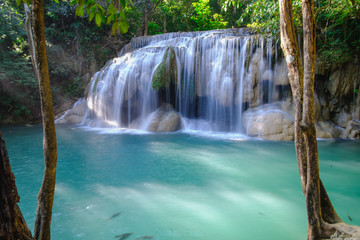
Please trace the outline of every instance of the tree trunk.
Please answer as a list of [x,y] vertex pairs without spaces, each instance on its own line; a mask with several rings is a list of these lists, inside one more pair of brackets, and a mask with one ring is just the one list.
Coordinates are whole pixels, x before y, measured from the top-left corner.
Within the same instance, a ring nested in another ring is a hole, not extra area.
[[147,15],[149,15],[147,11],[145,11],[144,18],[144,32],[143,36],[148,36],[148,22],[149,18],[148,20],[149,16]]
[[163,33],[167,33],[167,26],[166,15],[164,15],[163,20]]
[[35,52],[35,61],[37,65],[38,72],[37,76],[39,83],[43,128],[43,142],[45,166],[43,182],[38,197],[38,201],[34,231],[34,237],[38,240],[46,240],[50,239],[50,229],[52,209],[54,195],[56,171],[57,156],[56,135],[52,99],[48,69],[48,65],[46,51],[44,17],[43,0],[32,0],[33,10],[33,28]]
[[314,116],[314,79],[315,57],[315,33],[314,4],[313,0],[302,0],[304,40],[304,67],[302,67],[299,50],[296,38],[292,15],[292,6],[291,1],[285,0],[279,0],[281,40],[281,46],[285,55],[289,72],[288,76],[291,86],[293,95],[295,111],[295,145],[298,164],[302,187],[305,196],[308,220],[308,240],[318,240],[326,234],[329,235],[333,231],[328,231],[328,225],[322,223],[337,223],[341,222],[333,207],[319,176],[318,154]]
[[31,232],[26,223],[20,210],[17,203],[20,200],[15,183],[15,177],[11,169],[7,151],[6,149],[5,142],[2,138],[2,134],[0,131],[0,195],[0,235],[0,239],[7,240],[18,240],[16,239],[32,240]]
[[36,77],[38,74],[38,70],[37,65],[35,61],[35,52],[34,39],[32,31],[31,21],[32,17],[31,16],[31,12],[27,4],[25,3],[24,2],[25,18],[25,26],[27,33],[29,45],[31,58],[32,63],[35,73]]

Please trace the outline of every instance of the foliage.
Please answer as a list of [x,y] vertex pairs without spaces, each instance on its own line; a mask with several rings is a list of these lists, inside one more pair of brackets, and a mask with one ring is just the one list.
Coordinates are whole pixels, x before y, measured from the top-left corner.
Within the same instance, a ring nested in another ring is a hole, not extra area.
[[[266,33],[271,33],[274,35],[278,35],[280,31],[280,21],[279,14],[278,1],[274,0],[264,1],[254,0],[247,4],[238,21],[239,26],[244,26],[252,28],[257,32]],[[301,27],[301,1],[299,0],[292,1],[293,7],[293,14],[295,28]]]
[[14,5],[14,1],[4,0],[0,5],[0,23],[1,27],[0,30],[0,44],[4,46],[5,45],[8,47],[16,47],[21,44],[26,36],[26,32],[23,28],[23,16],[18,9]]
[[[189,0],[170,0],[166,1],[162,1],[154,13],[151,20],[159,26],[164,26],[160,31],[165,32],[164,25],[166,28],[166,32],[188,31],[192,30],[193,23],[190,17],[194,14],[192,6],[193,1]],[[166,21],[166,24],[163,23]]]
[[317,47],[320,58],[328,67],[333,63],[344,63],[349,62],[353,57],[360,54],[360,20],[358,14],[360,8],[360,4],[356,1],[357,5],[352,5],[351,2],[343,0],[333,0],[329,6],[327,1],[322,0],[317,2],[319,10],[316,15],[317,29]]
[[0,92],[0,121],[6,121],[9,116],[12,116],[13,120],[17,121],[21,121],[29,116],[30,112],[29,108],[22,103],[17,100],[11,95],[10,95],[5,92]]
[[153,22],[149,22],[148,25],[149,31],[149,35],[153,35],[160,34],[162,33],[159,25],[152,21]]
[[227,22],[225,22],[221,14],[216,13],[212,13],[212,12],[209,5],[209,0],[200,0],[197,2],[192,3],[192,7],[193,6],[195,11],[195,15],[190,18],[195,22],[197,26],[194,30],[204,30],[219,29],[224,28],[227,26]]
[[153,74],[152,79],[152,88],[157,90],[164,89],[168,86],[169,83],[176,81],[176,59],[175,52],[173,48],[167,48],[164,54],[163,60],[162,61],[156,68]]
[[23,88],[24,91],[29,94],[33,94],[38,88],[38,83],[35,77],[30,61],[26,59],[20,54],[14,51],[8,51],[0,48],[0,81],[8,81],[13,84],[19,87]]

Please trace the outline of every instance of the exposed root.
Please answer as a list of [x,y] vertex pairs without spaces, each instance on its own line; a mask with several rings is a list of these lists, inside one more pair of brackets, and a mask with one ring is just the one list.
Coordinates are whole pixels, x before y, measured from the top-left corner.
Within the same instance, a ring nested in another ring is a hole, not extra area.
[[322,226],[323,239],[340,240],[360,240],[360,228],[359,226],[349,225],[343,222],[342,222],[331,224],[324,222],[323,221]]

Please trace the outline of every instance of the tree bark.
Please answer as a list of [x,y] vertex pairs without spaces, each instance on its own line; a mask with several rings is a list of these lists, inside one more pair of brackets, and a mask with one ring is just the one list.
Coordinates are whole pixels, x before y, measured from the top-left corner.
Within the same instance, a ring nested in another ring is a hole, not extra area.
[[149,18],[148,14],[149,15],[147,11],[145,11],[144,18],[144,32],[143,36],[148,36],[148,24]]
[[31,12],[27,4],[25,3],[24,2],[25,18],[25,26],[27,33],[29,45],[31,58],[32,63],[35,73],[36,77],[38,74],[38,70],[37,65],[35,61],[35,52],[34,39],[32,30],[31,19],[32,19]]
[[32,0],[33,12],[32,11],[33,20],[33,28],[35,52],[35,61],[37,65],[38,72],[37,76],[39,83],[43,128],[43,144],[45,165],[43,182],[38,197],[38,201],[34,231],[34,237],[38,240],[46,240],[50,239],[50,228],[55,186],[57,155],[56,135],[52,99],[48,69],[48,65],[46,51],[45,34],[44,17],[43,0]]
[[163,33],[167,33],[167,26],[166,15],[164,15],[163,18]]
[[295,145],[298,164],[302,187],[305,196],[308,220],[308,240],[320,240],[325,234],[327,238],[333,232],[329,230],[328,223],[337,223],[341,222],[328,196],[319,176],[318,153],[314,115],[314,79],[315,57],[315,29],[314,6],[313,0],[302,0],[303,23],[304,39],[304,65],[302,67],[299,49],[296,38],[292,15],[292,3],[288,0],[279,0],[281,40],[281,44],[286,60],[289,72],[288,75],[292,90],[295,110]]
[[315,54],[315,25],[314,4],[313,0],[302,0],[303,32],[304,50],[303,54],[304,62],[304,85],[303,110],[302,123],[303,133],[306,145],[307,171],[306,194],[305,193],[308,221],[308,240],[316,240],[321,238],[321,232],[320,228],[321,222],[319,173],[318,154],[314,116],[314,98]]
[[20,200],[15,183],[15,177],[11,169],[7,151],[6,149],[5,142],[2,138],[2,134],[0,131],[0,195],[0,235],[0,239],[7,240],[18,240],[16,239],[32,240],[31,232],[26,223],[20,210],[17,203]]

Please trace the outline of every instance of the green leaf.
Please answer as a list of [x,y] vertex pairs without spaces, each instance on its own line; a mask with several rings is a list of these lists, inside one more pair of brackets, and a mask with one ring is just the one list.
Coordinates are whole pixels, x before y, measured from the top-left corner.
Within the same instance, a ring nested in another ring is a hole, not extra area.
[[59,4],[59,0],[53,0],[58,4]]
[[116,33],[117,28],[118,24],[118,22],[115,22],[112,26],[112,34],[115,35]]
[[94,17],[96,13],[95,11],[92,11],[89,16],[89,21],[91,22]]
[[97,26],[101,26],[101,20],[102,22],[101,17],[99,13],[96,13],[95,18],[95,22]]
[[126,20],[125,12],[123,11],[124,10],[120,11],[120,19],[122,20]]
[[75,0],[73,0],[70,2],[70,6],[72,6],[76,4],[78,2]]
[[84,14],[84,9],[82,5],[78,5],[78,6],[75,11],[75,13],[77,16],[81,16],[81,18]]
[[114,16],[112,13],[111,15],[107,17],[107,21],[106,24],[110,24],[111,20],[112,22],[114,18]]
[[110,12],[114,12],[114,7],[112,3],[110,4],[109,5],[107,10],[108,14]]
[[21,0],[16,0],[17,7],[18,6],[19,6],[21,2]]
[[119,24],[121,26],[119,26],[121,34],[123,34],[127,32],[128,31],[129,25],[127,21],[120,21]]

